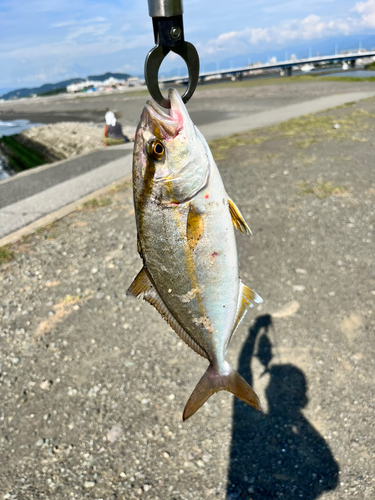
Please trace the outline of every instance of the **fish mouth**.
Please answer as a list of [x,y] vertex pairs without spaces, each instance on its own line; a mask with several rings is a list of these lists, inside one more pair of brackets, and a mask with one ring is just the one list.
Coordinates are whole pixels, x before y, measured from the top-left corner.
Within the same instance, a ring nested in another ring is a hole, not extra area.
[[184,106],[183,102],[176,89],[169,89],[168,96],[171,103],[171,108],[168,110],[160,106],[154,101],[148,100],[145,106],[141,117],[142,127],[143,128],[152,132],[156,136],[161,139],[172,139],[177,136],[184,126],[184,110],[180,108]]

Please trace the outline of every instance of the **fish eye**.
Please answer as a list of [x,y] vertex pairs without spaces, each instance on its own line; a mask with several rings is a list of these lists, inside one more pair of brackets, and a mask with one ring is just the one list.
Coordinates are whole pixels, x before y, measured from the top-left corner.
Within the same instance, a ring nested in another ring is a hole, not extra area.
[[157,140],[151,140],[147,145],[147,152],[149,156],[153,156],[155,159],[159,160],[163,157],[165,150],[164,146],[161,141]]

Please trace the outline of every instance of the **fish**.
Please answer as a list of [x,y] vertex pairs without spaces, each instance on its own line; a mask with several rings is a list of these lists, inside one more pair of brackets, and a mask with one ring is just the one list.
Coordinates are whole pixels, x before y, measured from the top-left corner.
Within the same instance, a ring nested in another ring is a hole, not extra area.
[[249,307],[263,301],[258,294],[242,283],[239,277],[237,250],[234,229],[250,234],[250,230],[239,209],[226,193],[220,174],[206,140],[193,123],[181,98],[176,89],[170,89],[168,94],[171,105],[169,111],[150,100],[145,104],[136,133],[133,155],[133,191],[137,230],[137,248],[144,265],[128,289],[127,295],[143,299],[152,305],[186,344],[197,353],[208,360],[209,365],[187,402],[183,412],[183,420],[187,420],[216,392],[226,390],[254,408],[261,410],[259,398],[247,382],[229,364],[225,359],[229,342]]

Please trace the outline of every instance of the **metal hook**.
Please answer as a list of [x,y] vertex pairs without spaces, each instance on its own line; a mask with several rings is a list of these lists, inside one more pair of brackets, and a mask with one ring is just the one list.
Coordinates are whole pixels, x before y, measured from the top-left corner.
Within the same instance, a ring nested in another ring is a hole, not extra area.
[[164,59],[171,50],[181,56],[187,65],[189,78],[188,81],[188,86],[182,97],[184,103],[187,103],[192,96],[196,88],[199,78],[199,56],[194,46],[190,43],[184,40],[184,36],[182,14],[182,0],[149,0],[149,13],[153,20],[153,26],[156,46],[149,52],[146,58],[144,71],[146,83],[150,94],[157,103],[166,108],[170,108],[170,101],[164,98],[160,90],[158,80],[158,75],[160,67]]
[[196,88],[199,78],[199,56],[194,46],[188,42],[184,42],[184,45],[176,49],[172,49],[158,45],[151,49],[146,58],[145,65],[145,77],[147,86],[150,94],[157,103],[166,108],[170,108],[171,106],[169,100],[164,98],[160,90],[158,82],[158,73],[162,62],[166,56],[171,50],[180,55],[187,65],[189,78],[188,82],[188,86],[182,97],[183,102],[186,103],[190,100]]

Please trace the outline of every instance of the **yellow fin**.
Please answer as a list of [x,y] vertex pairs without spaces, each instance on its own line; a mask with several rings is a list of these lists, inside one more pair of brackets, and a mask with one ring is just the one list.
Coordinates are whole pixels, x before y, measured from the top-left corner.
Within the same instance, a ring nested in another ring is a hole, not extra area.
[[255,292],[241,282],[240,283],[240,288],[239,301],[237,310],[237,314],[233,329],[231,335],[230,339],[231,339],[246,313],[248,308],[254,306],[254,302],[259,304],[263,302],[262,298]]
[[235,203],[228,197],[228,202],[231,216],[233,224],[237,229],[243,233],[252,234],[251,231],[243,217]]
[[144,266],[132,283],[127,292],[127,296],[141,297],[148,302],[153,305],[163,318],[172,328],[183,341],[198,354],[207,359],[208,359],[207,355],[203,349],[194,341],[173,316],[159,294],[149,273]]
[[204,214],[202,214],[193,209],[194,208],[190,205],[187,221],[186,233],[187,239],[188,244],[191,250],[194,250],[203,234],[205,225]]

